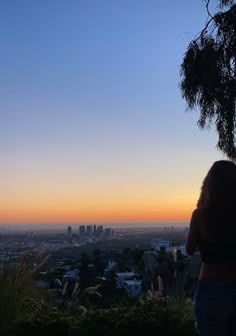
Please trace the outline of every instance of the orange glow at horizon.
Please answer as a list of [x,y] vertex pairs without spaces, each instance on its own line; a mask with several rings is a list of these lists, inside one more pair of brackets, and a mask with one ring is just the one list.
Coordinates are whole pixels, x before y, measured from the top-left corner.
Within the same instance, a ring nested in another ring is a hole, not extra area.
[[32,173],[27,175],[22,173],[9,178],[7,171],[5,181],[2,185],[3,192],[0,196],[0,223],[59,223],[106,222],[183,221],[189,220],[196,203],[198,190],[198,181],[194,184],[177,178],[177,168],[175,172],[176,176],[166,170],[155,175],[148,173],[142,175],[135,171],[117,177],[104,174],[85,175],[76,173],[67,175],[60,172],[48,171],[42,172],[36,176]]
[[53,204],[32,206],[30,203],[28,207],[20,205],[14,209],[9,207],[5,212],[4,210],[5,216],[0,220],[7,223],[59,223],[68,222],[72,223],[87,222],[127,222],[132,221],[136,222],[155,221],[182,221],[189,220],[194,207],[191,203],[176,202],[163,203],[158,206],[154,204],[141,204],[137,202],[136,204],[93,204],[90,206],[70,204]]

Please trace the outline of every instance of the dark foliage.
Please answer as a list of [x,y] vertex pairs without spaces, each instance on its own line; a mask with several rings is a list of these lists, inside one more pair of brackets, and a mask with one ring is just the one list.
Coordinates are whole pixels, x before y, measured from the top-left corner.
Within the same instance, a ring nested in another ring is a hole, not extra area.
[[[218,13],[211,17],[198,37],[190,43],[184,57],[181,67],[181,81],[180,86],[183,98],[186,100],[189,109],[200,108],[200,115],[198,123],[201,129],[208,127],[214,122],[219,136],[217,146],[225,155],[231,159],[236,159],[235,133],[236,127],[236,4],[228,0],[222,0],[220,3],[221,8],[232,5],[227,11]],[[209,0],[206,4],[208,12]]]
[[220,7],[222,8],[226,6],[230,6],[234,4],[232,3],[235,1],[231,0],[220,0]]
[[149,301],[131,306],[122,306],[107,310],[97,310],[88,312],[85,316],[77,315],[68,315],[61,316],[49,311],[47,312],[47,316],[43,315],[43,318],[39,315],[28,320],[20,322],[20,321],[11,328],[0,331],[5,336],[12,336],[10,335],[20,336],[37,335],[37,336],[53,334],[64,336],[68,335],[93,336],[91,335],[104,336],[129,336],[131,333],[138,336],[142,336],[146,334],[151,335],[180,336],[184,335],[193,336],[195,331],[194,326],[194,321],[187,308],[184,312],[179,311],[176,305],[165,300],[159,300],[157,301]]

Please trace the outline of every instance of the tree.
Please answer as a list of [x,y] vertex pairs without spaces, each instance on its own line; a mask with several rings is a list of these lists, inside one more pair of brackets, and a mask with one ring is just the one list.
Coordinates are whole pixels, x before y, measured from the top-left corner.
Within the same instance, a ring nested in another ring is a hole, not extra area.
[[218,139],[217,148],[223,152],[229,159],[236,159],[236,141],[235,137],[236,125],[236,5],[233,0],[219,0],[220,11],[213,15],[210,13],[209,6],[210,0],[205,0],[206,8],[208,15],[208,20],[205,26],[195,39],[191,41],[184,56],[180,71],[181,79],[180,85],[182,96],[186,100],[188,108],[192,110],[199,106],[200,110],[200,116],[197,124],[203,129],[208,128],[211,124],[215,124],[218,135]]

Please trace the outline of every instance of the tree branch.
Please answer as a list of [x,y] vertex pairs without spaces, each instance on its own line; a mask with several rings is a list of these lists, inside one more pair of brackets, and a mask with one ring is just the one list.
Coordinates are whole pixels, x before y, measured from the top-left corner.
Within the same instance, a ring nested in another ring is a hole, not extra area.
[[209,5],[211,0],[206,0],[206,6],[205,6],[209,17],[212,19],[213,19],[213,17],[211,13],[210,14]]
[[203,30],[199,33],[197,39],[196,37],[195,42],[197,42],[204,34],[207,30],[211,22],[214,21],[214,17],[211,16],[211,18],[206,24]]
[[[210,15],[210,19],[207,22],[205,26],[202,31],[198,34],[195,40],[196,43],[204,34],[207,30],[209,26],[212,22],[216,20],[216,17],[217,15],[212,16],[212,15],[209,10],[209,8],[210,0],[205,0],[206,2],[206,7],[208,15],[209,17]],[[222,15],[226,15],[235,10],[236,10],[236,4],[233,4],[231,8],[224,12],[222,12]]]

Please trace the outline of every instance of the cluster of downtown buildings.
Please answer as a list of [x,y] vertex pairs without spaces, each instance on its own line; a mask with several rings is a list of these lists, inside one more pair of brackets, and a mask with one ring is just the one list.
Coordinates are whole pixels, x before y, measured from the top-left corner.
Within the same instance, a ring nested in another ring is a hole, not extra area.
[[[80,225],[78,231],[75,233],[78,233],[81,239],[82,238],[86,237],[103,238],[109,238],[114,237],[115,233],[113,229],[109,228],[104,228],[103,225]],[[71,226],[68,226],[67,231],[68,236],[72,236],[73,233],[72,228]]]

